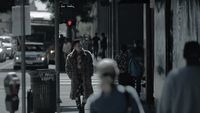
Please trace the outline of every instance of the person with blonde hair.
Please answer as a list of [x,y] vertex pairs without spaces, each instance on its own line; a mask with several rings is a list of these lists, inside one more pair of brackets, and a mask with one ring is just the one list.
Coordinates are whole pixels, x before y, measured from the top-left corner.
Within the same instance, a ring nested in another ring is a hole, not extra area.
[[97,75],[100,77],[101,81],[101,91],[99,94],[91,96],[88,100],[89,105],[90,113],[144,113],[144,111],[141,103],[136,91],[131,87],[129,86],[123,87],[125,86],[118,85],[115,83],[116,79],[119,74],[119,70],[116,62],[112,59],[104,59],[98,63],[97,66]]

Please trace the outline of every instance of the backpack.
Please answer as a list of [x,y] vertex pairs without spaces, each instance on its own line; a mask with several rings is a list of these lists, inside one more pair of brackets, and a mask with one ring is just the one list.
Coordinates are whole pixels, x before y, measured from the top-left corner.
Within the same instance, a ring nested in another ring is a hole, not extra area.
[[144,69],[142,65],[133,57],[131,57],[128,63],[128,72],[131,76],[136,77],[142,77],[143,73],[144,73]]

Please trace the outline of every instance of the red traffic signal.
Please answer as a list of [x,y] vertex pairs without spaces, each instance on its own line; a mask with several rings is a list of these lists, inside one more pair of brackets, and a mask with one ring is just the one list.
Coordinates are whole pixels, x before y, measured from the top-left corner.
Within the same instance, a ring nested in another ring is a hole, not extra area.
[[74,23],[73,22],[72,20],[67,20],[67,23],[66,23],[68,27],[72,27]]

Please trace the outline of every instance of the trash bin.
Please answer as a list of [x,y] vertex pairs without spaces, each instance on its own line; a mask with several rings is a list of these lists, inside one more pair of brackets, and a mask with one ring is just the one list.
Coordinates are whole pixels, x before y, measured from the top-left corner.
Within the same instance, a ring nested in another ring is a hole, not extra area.
[[36,113],[55,113],[56,109],[56,74],[55,70],[49,69],[37,69],[39,70],[30,71],[31,81],[31,87],[33,95],[33,112]]
[[31,88],[29,91],[28,89],[27,96],[27,113],[33,113],[33,93]]

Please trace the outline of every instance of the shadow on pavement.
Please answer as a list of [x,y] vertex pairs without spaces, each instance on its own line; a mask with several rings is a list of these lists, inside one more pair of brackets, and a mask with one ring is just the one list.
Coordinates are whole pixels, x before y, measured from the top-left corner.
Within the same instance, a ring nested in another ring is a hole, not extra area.
[[78,111],[77,107],[75,106],[61,106],[61,111],[63,112],[67,112]]

